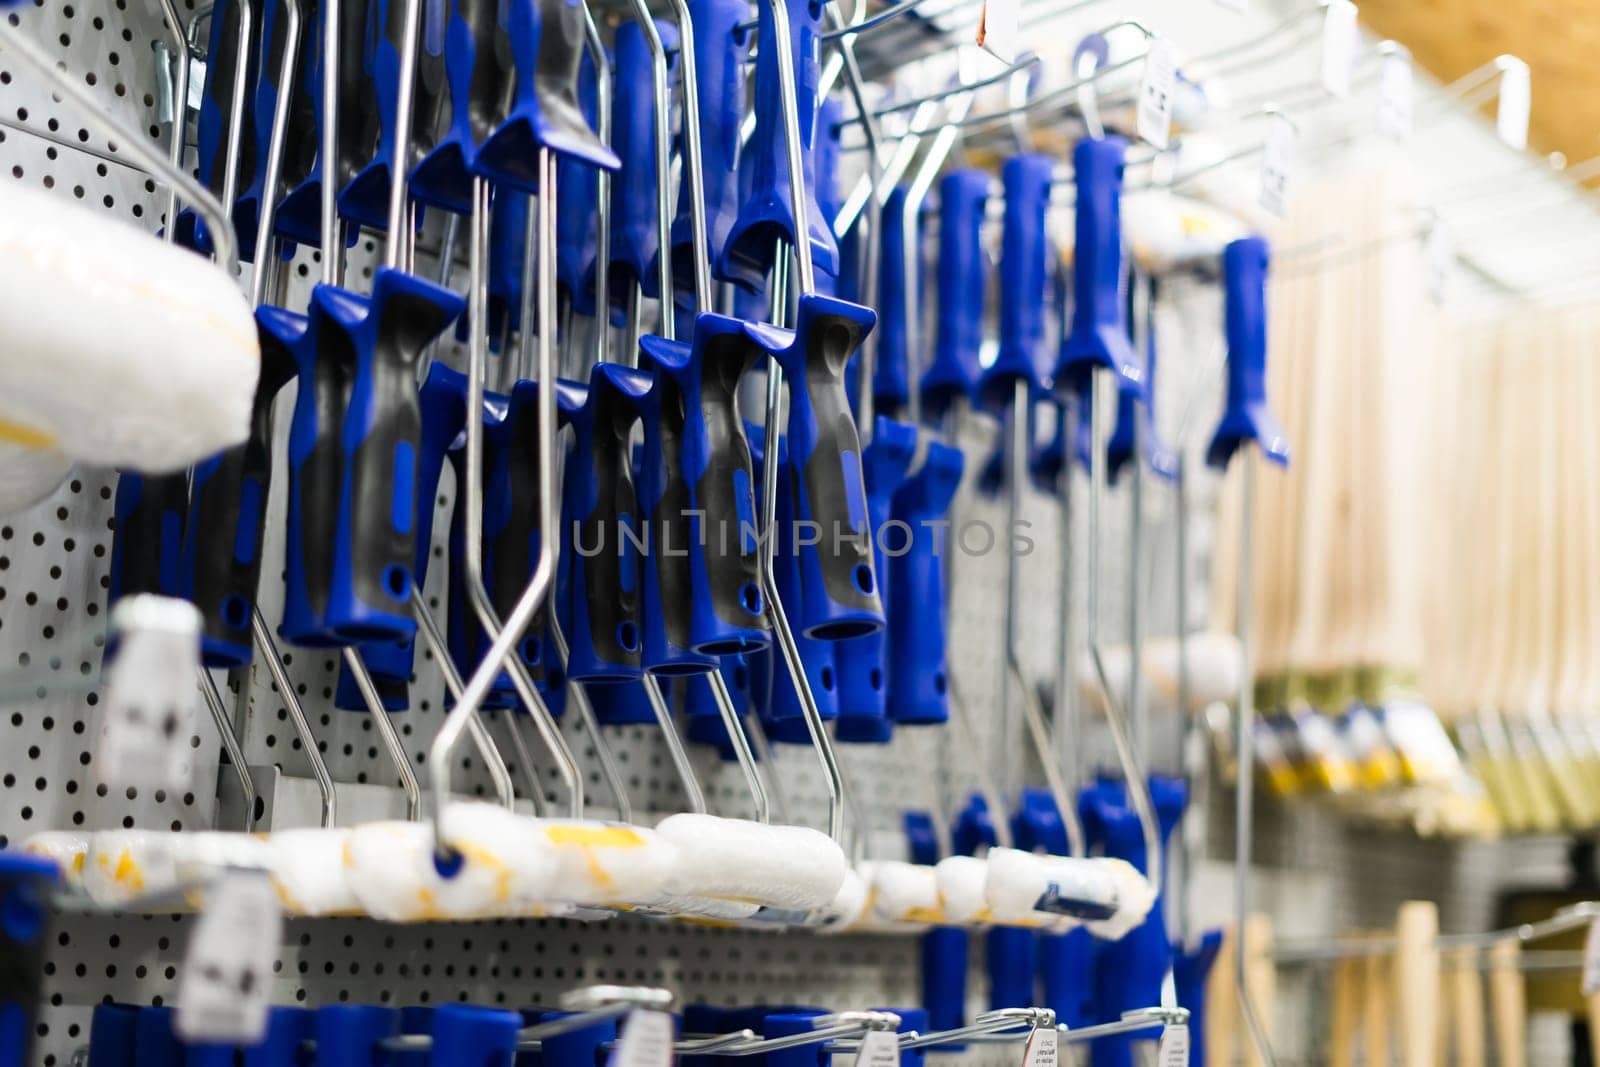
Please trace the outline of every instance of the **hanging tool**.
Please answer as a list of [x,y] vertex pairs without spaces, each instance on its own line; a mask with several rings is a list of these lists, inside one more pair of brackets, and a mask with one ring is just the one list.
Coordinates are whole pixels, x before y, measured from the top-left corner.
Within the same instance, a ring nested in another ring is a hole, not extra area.
[[[226,0],[212,7],[206,74],[196,126],[198,170],[201,181],[227,207],[243,260],[255,261],[256,231],[239,226],[236,199],[239,174],[254,172],[259,162],[255,159],[258,118],[249,104],[249,97],[261,74],[258,44],[266,35],[256,30],[256,10],[253,0]],[[184,209],[172,223],[178,241],[203,253],[212,251],[212,238],[192,207]],[[181,136],[186,122],[174,121],[174,136]],[[187,101],[178,114],[186,115]],[[262,31],[268,30],[263,19]]]
[[[1225,315],[1228,344],[1226,407],[1207,450],[1207,464],[1222,469],[1242,447],[1253,443],[1265,459],[1283,467],[1288,461],[1287,439],[1266,406],[1266,325],[1265,287],[1269,256],[1265,239],[1250,236],[1230,243],[1224,250]],[[1250,621],[1253,609],[1250,548],[1254,508],[1254,465],[1246,458],[1241,468],[1237,622],[1243,664],[1235,723],[1236,789],[1235,930],[1243,930],[1249,914],[1253,784],[1254,693],[1250,667]],[[1235,958],[1235,982],[1243,1014],[1258,1056],[1268,1065],[1274,1063],[1269,1038],[1254,1008],[1246,979],[1246,955],[1240,951]]]

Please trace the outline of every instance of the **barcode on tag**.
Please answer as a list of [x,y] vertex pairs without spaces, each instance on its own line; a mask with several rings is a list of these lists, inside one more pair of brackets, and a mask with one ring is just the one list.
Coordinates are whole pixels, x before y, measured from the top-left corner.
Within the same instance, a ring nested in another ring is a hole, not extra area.
[[1058,1067],[1058,1031],[1052,1026],[1034,1028],[1030,1034],[1025,1045],[1023,1067]]
[[1381,135],[1397,141],[1409,140],[1412,126],[1413,74],[1410,54],[1403,51],[1396,51],[1385,55],[1381,63],[1377,125]]
[[635,1010],[628,1016],[611,1063],[612,1067],[669,1067],[672,1061],[674,1036],[674,1023],[671,1015],[661,1011]]
[[1496,119],[1497,134],[1506,145],[1517,151],[1526,150],[1531,101],[1530,71],[1526,63],[1514,56],[1502,56],[1498,62],[1502,65]]
[[1454,260],[1454,246],[1450,232],[1443,222],[1436,219],[1428,230],[1424,252],[1427,285],[1431,299],[1437,304],[1443,304],[1447,298],[1450,278],[1453,272]]
[[1270,118],[1262,155],[1259,200],[1262,207],[1274,217],[1282,218],[1287,204],[1297,131],[1291,121],[1284,115],[1275,113]]
[[96,776],[102,784],[187,791],[193,775],[192,738],[198,713],[199,614],[190,603],[166,598],[141,596],[120,601],[113,615],[115,654],[105,671],[106,701],[94,764]]
[[1600,993],[1600,919],[1589,925],[1584,949],[1581,988],[1582,994],[1586,997]]
[[1003,62],[1012,63],[1016,60],[1019,37],[1020,0],[984,0],[977,32],[976,43]]
[[1350,91],[1354,70],[1357,41],[1357,7],[1351,0],[1330,0],[1324,15],[1320,66],[1321,84],[1325,91],[1336,97],[1346,97]]
[[898,1037],[895,1033],[884,1030],[872,1030],[865,1033],[857,1054],[856,1067],[898,1067],[900,1060],[900,1049]]
[[1190,1056],[1190,1036],[1187,1024],[1179,1023],[1164,1026],[1158,1049],[1157,1063],[1158,1067],[1188,1067]]
[[248,1045],[260,1041],[266,1032],[273,968],[281,939],[282,914],[278,896],[268,876],[263,872],[233,871],[220,875],[206,891],[206,906],[190,939],[178,988],[175,1028],[184,1040]]
[[1155,147],[1165,149],[1169,145],[1177,66],[1176,52],[1172,44],[1164,38],[1155,37],[1150,40],[1144,66],[1136,117],[1136,131],[1143,140]]

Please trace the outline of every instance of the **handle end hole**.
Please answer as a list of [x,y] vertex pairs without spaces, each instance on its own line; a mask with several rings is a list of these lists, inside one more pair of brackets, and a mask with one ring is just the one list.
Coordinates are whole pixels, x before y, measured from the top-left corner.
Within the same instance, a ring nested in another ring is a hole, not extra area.
[[242,630],[248,625],[250,617],[250,610],[249,605],[245,598],[237,594],[231,594],[224,598],[221,608],[222,619],[231,629]]
[[941,671],[934,674],[933,682],[935,690],[941,696],[945,695],[947,691],[947,681],[945,672]]
[[404,601],[409,598],[411,586],[411,576],[409,571],[406,567],[398,565],[392,565],[384,569],[383,576],[384,589],[396,600]]
[[639,638],[637,624],[631,621],[625,621],[617,626],[617,639],[620,646],[626,651],[631,653],[639,650]]
[[852,569],[852,579],[858,590],[864,595],[872,595],[876,589],[872,569],[867,563],[859,563]]
[[524,637],[519,647],[519,653],[524,662],[531,666],[539,666],[542,662],[542,640],[537,637]]
[[832,692],[835,687],[833,668],[830,666],[824,666],[820,672],[820,680],[824,691]]
[[747,613],[757,617],[763,613],[764,607],[762,596],[758,584],[751,582],[746,582],[739,589],[739,602]]
[[883,673],[881,668],[873,667],[869,674],[869,684],[874,691],[881,691],[883,687]]

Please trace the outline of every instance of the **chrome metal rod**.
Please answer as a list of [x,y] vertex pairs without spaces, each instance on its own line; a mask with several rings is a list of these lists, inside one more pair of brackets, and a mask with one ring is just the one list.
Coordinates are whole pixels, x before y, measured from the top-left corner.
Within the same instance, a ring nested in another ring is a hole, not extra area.
[[751,794],[756,821],[766,825],[771,823],[771,811],[769,798],[747,735],[736,709],[720,668],[713,668],[707,676],[720,717]]
[[[259,307],[265,299],[267,282],[277,266],[276,245],[273,237],[277,207],[277,192],[282,173],[284,146],[287,134],[292,93],[284,90],[276,95],[266,159],[250,295],[253,306]],[[301,0],[284,0],[286,19],[284,46],[278,77],[278,85],[293,86],[296,75],[302,26]],[[165,230],[170,235],[174,228],[169,225]],[[171,0],[162,0],[170,6]]]
[[[393,128],[394,152],[390,168],[390,182],[387,221],[388,238],[385,250],[385,265],[391,269],[409,269],[408,258],[413,227],[409,223],[411,217],[407,208],[407,182],[409,173],[415,84],[419,48],[422,0],[401,0],[403,21]],[[337,9],[340,0],[322,0]],[[324,167],[325,178],[333,172]]]
[[[244,116],[247,96],[251,88],[249,81],[250,61],[254,15],[254,0],[237,0],[238,25],[236,32],[236,66],[230,91],[228,131],[225,147],[222,195],[223,206],[230,214],[229,226],[231,232],[231,212],[236,202],[243,138]],[[186,112],[187,102],[185,98],[178,112],[181,116]],[[169,219],[168,230],[172,228],[174,220]]]
[[407,820],[416,822],[421,816],[421,792],[407,754],[383,704],[378,690],[357,649],[348,646],[343,649],[343,659],[364,699],[370,718],[388,756],[399,781],[406,800]]
[[658,686],[645,686],[647,698],[662,734],[671,760],[685,792],[686,801],[690,811],[696,814],[706,814],[707,808],[703,791],[690,758],[673,720],[671,712]]
[[[187,122],[189,89],[193,51],[173,0],[158,0],[158,5],[171,31],[174,45],[174,55],[178,66],[175,89],[176,99],[168,142],[168,158],[174,169],[182,170]],[[163,239],[169,243],[175,240],[176,231],[175,222],[178,202],[177,187],[168,182],[163,231]],[[298,40],[300,12],[297,0],[290,7],[288,39]],[[284,61],[288,65],[291,45]],[[271,178],[271,163],[269,154],[268,173]]]
[[260,657],[266,664],[273,682],[277,688],[292,727],[310,764],[321,797],[321,825],[325,828],[335,826],[337,812],[335,786],[296,691],[285,670],[275,642],[258,606],[252,607],[252,632]]
[[[601,727],[589,698],[587,685],[567,679],[566,691],[582,726],[591,739],[602,774],[614,799],[620,822],[633,823],[632,805],[625,782],[610,746],[601,731]],[[570,655],[568,641],[556,613],[552,612],[547,618],[548,632],[564,670]]]
[[243,831],[248,833],[254,829],[254,808],[256,797],[255,786],[227,708],[213,676],[208,669],[201,667],[198,672],[202,693],[224,749],[235,771],[243,798]]

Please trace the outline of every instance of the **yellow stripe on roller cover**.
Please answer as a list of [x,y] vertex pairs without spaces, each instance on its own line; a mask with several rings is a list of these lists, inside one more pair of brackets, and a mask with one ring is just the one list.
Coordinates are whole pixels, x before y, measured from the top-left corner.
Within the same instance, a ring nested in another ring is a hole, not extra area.
[[51,449],[57,445],[59,438],[49,431],[41,430],[5,419],[0,417],[0,442],[18,445],[23,447],[40,450]]

